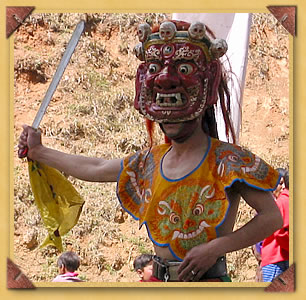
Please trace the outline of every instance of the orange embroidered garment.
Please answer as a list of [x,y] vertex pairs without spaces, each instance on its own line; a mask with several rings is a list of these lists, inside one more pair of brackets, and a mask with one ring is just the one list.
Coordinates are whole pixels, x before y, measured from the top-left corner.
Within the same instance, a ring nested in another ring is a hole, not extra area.
[[195,246],[209,241],[217,237],[217,230],[224,220],[229,207],[229,202],[226,197],[225,188],[229,187],[238,180],[258,189],[269,191],[275,189],[279,179],[278,173],[257,156],[239,146],[223,142],[209,137],[209,146],[200,163],[193,171],[181,178],[173,180],[166,177],[163,173],[162,167],[164,155],[171,149],[171,144],[165,144],[153,147],[150,151],[147,149],[130,156],[123,160],[117,186],[117,195],[124,209],[140,222],[140,227],[145,223],[150,238],[157,246],[168,246],[171,252],[177,259],[182,260],[188,251]]

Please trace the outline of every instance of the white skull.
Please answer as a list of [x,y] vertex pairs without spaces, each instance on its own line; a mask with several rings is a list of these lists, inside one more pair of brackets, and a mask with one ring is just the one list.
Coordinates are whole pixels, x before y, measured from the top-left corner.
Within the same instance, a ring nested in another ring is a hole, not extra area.
[[138,27],[138,28],[137,32],[138,36],[140,42],[145,42],[150,34],[151,34],[151,30],[150,26],[146,23],[142,24],[141,23]]
[[213,40],[211,45],[210,48],[211,54],[212,54],[214,58],[219,58],[223,56],[226,52],[228,48],[227,42],[223,39],[216,39],[214,40]]
[[203,39],[205,35],[206,28],[204,24],[200,22],[195,22],[191,24],[188,30],[189,36],[194,39],[199,40]]
[[170,22],[164,22],[160,25],[159,34],[161,39],[167,41],[171,40],[175,35],[176,31],[176,27],[174,23]]
[[136,44],[133,50],[135,55],[139,60],[144,61],[145,61],[144,49],[143,48],[142,43],[137,43],[139,44]]

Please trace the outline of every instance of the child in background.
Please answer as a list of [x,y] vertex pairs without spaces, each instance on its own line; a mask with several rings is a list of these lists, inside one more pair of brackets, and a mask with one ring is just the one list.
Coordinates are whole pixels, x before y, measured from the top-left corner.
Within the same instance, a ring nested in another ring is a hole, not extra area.
[[153,256],[149,254],[143,254],[139,256],[134,260],[134,270],[136,271],[140,278],[140,282],[144,282],[153,281],[152,279],[153,265]]
[[273,192],[273,194],[275,198],[275,200],[277,199],[284,189],[285,187],[285,181],[287,177],[285,176],[288,176],[288,181],[289,179],[289,173],[286,169],[282,168],[277,168],[276,170],[278,171],[281,177],[280,181],[277,187]]
[[272,282],[273,279],[278,276],[282,273],[289,268],[289,171],[285,170],[282,176],[284,188],[280,190],[280,192],[277,196],[276,202],[279,208],[283,218],[283,227],[275,232],[270,236],[266,238],[263,242],[261,252],[261,265],[263,280],[265,282]]
[[78,274],[74,272],[79,268],[80,264],[80,260],[77,254],[71,251],[67,251],[62,254],[58,259],[57,263],[59,270],[59,275],[54,278],[52,282],[82,282],[82,280],[78,278]]
[[277,231],[265,240],[253,245],[252,250],[254,255],[258,262],[255,278],[255,282],[271,282],[275,277],[279,275],[289,267],[289,196],[289,171],[283,168],[277,168],[281,178],[277,188],[273,191],[273,195],[282,215],[284,224],[282,229]]

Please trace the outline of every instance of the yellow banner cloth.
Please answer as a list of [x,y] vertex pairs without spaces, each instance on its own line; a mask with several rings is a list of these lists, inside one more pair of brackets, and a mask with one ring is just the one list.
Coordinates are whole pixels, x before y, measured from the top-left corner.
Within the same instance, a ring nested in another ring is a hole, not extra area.
[[84,202],[84,201],[68,179],[61,173],[57,170],[41,163],[29,160],[28,167],[31,187],[35,200],[37,206],[44,224],[48,231],[48,235],[40,247],[44,247],[48,245],[54,245],[59,251],[63,252],[62,240],[62,236],[69,232],[75,225],[78,221]]

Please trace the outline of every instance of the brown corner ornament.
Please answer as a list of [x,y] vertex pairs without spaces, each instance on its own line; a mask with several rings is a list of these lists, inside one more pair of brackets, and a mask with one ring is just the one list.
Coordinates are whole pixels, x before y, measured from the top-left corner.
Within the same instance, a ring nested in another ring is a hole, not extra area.
[[10,289],[35,289],[35,287],[31,281],[22,273],[16,264],[14,264],[8,257],[7,259],[7,288]]
[[273,15],[282,25],[292,36],[296,36],[296,6],[267,6],[268,9]]
[[6,37],[8,38],[23,22],[30,14],[34,9],[36,7],[30,6],[32,7],[18,6],[20,7],[15,6],[17,7],[6,7]]
[[275,278],[269,286],[265,288],[265,292],[294,292],[295,290],[295,264],[292,264],[287,270]]

